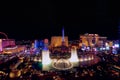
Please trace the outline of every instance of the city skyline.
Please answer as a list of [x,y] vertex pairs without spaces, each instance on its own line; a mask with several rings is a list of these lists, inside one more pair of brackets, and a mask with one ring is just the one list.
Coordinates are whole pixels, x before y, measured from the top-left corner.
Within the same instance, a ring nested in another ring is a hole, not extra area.
[[5,1],[7,0],[2,0],[0,6],[0,64],[0,80],[74,80],[120,80],[120,19],[119,2],[115,0],[114,1],[106,0],[97,0],[95,1],[91,0],[85,1],[87,0],[68,0],[70,1],[64,0],[37,0],[39,1],[33,0],[13,0]]

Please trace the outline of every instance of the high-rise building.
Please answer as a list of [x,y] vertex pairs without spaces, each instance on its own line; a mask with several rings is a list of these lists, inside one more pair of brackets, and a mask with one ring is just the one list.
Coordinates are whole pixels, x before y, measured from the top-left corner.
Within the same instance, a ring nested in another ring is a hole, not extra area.
[[80,43],[82,47],[82,45],[87,46],[91,46],[92,47],[96,45],[99,45],[104,44],[104,43],[107,39],[107,37],[102,37],[97,34],[89,34],[87,33],[83,35],[80,35],[80,41],[82,43]]
[[35,40],[34,43],[34,47],[37,48],[44,48],[44,41],[42,40]]

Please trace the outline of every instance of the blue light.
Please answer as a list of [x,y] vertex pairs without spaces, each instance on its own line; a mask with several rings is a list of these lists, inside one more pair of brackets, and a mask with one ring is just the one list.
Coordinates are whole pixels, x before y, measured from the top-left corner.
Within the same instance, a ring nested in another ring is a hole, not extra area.
[[47,51],[49,49],[46,47],[44,47],[43,50]]
[[38,40],[35,40],[34,47],[37,48],[38,48],[39,44]]
[[34,47],[37,48],[43,48],[44,47],[44,43],[42,39],[41,41],[35,40],[35,42]]
[[62,33],[62,40],[64,43],[65,38],[64,40],[64,28],[63,26]]

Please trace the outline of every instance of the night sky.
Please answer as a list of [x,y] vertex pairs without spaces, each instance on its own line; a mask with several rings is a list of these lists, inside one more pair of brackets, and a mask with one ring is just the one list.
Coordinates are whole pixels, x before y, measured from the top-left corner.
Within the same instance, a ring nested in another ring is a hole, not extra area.
[[[75,39],[79,39],[79,35],[81,34],[88,33],[97,33],[101,35],[102,36],[106,36],[110,39],[117,39],[118,33],[117,31],[119,15],[120,14],[119,11],[118,2],[111,2],[107,0],[96,0],[95,2],[90,0],[74,1],[57,0],[57,1],[44,0],[36,1],[35,0],[31,1],[19,1],[21,0],[13,1],[5,1],[3,0],[3,2],[0,2],[0,30],[1,32],[5,32],[8,36],[10,38],[17,39],[15,40],[30,39],[40,39],[49,38],[49,40],[51,36],[60,35],[61,35],[61,30],[64,25],[65,31],[65,35],[69,36],[70,41],[71,40]],[[0,37],[5,37],[2,35],[0,35]]]

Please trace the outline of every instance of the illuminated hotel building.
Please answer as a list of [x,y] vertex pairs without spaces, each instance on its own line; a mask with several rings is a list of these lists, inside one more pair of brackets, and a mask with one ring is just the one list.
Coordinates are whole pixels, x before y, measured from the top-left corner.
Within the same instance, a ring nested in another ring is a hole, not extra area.
[[4,48],[12,46],[15,46],[15,40],[13,39],[0,39],[0,51],[3,51]]
[[88,46],[92,47],[96,45],[100,46],[104,44],[104,43],[107,39],[107,37],[102,37],[97,34],[89,34],[87,33],[83,35],[80,35],[80,43],[81,41],[80,46],[85,45],[83,46]]
[[[51,46],[53,47],[57,47],[62,45],[62,36],[53,36],[51,39]],[[65,46],[68,46],[68,37],[64,37],[65,41]]]

